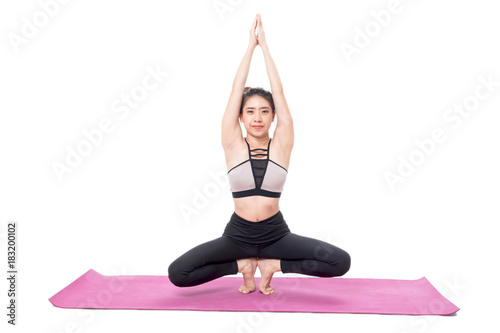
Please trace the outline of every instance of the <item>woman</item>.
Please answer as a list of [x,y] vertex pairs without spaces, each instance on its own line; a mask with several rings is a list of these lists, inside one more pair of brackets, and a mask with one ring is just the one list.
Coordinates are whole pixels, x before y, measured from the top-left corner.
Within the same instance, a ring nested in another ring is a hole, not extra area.
[[[258,290],[266,295],[272,294],[275,290],[269,285],[274,272],[295,273],[321,277],[331,277],[344,275],[350,269],[350,256],[344,250],[325,242],[291,233],[279,208],[279,199],[285,182],[294,140],[293,121],[285,99],[278,72],[269,52],[260,16],[257,13],[251,28],[249,45],[235,77],[230,96],[222,121],[222,143],[225,153],[229,181],[235,205],[235,209],[221,237],[196,246],[171,263],[168,270],[170,279],[173,284],[180,287],[195,286],[229,274],[243,273],[244,284],[239,288],[240,292],[246,294],[256,290],[254,276],[257,266],[261,273]],[[272,94],[260,88],[246,89],[245,85],[253,52],[258,44],[262,49],[271,86]],[[273,137],[269,138],[269,129],[277,113],[278,117],[277,125]],[[243,122],[248,136],[243,138],[239,121]]]

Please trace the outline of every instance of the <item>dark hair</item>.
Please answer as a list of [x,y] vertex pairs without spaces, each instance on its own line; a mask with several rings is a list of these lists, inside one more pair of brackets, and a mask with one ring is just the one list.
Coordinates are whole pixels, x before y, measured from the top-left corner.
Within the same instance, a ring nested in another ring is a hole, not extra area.
[[240,109],[240,113],[241,115],[243,111],[243,107],[248,99],[249,98],[255,95],[256,95],[260,96],[264,98],[270,103],[273,114],[276,111],[271,92],[268,91],[260,87],[254,87],[256,88],[249,87],[245,87],[244,89],[242,101]]

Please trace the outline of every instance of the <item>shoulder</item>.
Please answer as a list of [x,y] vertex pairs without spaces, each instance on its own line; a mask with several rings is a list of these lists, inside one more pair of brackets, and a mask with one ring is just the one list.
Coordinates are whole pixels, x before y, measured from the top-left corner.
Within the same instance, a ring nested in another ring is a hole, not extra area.
[[232,140],[226,144],[224,144],[222,145],[224,150],[226,154],[229,152],[236,150],[240,150],[242,146],[246,147],[247,145],[244,138],[242,136],[238,136],[237,138]]
[[294,142],[293,141],[295,140],[291,139],[283,138],[279,136],[275,135],[276,136],[273,136],[271,144],[273,148],[278,149],[283,152],[288,154],[292,152]]
[[230,144],[224,145],[223,144],[223,149],[225,154],[226,160],[228,164],[232,164],[247,156],[248,152],[247,143],[246,143],[244,138],[243,137],[239,137],[231,142]]

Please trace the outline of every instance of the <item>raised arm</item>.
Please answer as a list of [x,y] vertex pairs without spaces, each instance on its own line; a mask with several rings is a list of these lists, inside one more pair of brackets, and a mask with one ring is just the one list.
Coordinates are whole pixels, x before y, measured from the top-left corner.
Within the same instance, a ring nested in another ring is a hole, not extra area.
[[258,44],[261,48],[263,52],[267,72],[271,87],[271,90],[276,110],[277,118],[277,123],[273,138],[275,141],[279,142],[281,147],[287,150],[291,150],[294,143],[294,137],[293,120],[284,95],[282,83],[276,66],[271,56],[261,20],[260,14],[258,14],[257,33]]
[[255,32],[257,24],[257,15],[252,23],[252,27],[250,31],[250,39],[248,47],[242,60],[238,68],[235,78],[233,82],[232,89],[226,109],[223,116],[221,130],[221,142],[224,148],[225,149],[229,148],[237,139],[242,137],[242,131],[239,122],[239,113],[242,101],[244,89],[248,75],[251,61],[254,50],[257,45],[257,41]]

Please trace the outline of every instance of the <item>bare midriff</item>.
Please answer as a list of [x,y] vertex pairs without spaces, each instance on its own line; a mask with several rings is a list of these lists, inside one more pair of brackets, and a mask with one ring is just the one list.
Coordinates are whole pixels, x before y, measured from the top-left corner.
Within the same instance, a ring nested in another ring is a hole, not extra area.
[[258,222],[268,218],[276,214],[280,210],[279,206],[279,202],[280,198],[276,198],[260,196],[249,196],[251,197],[233,198],[235,205],[235,213],[239,216],[249,221],[254,222]]

